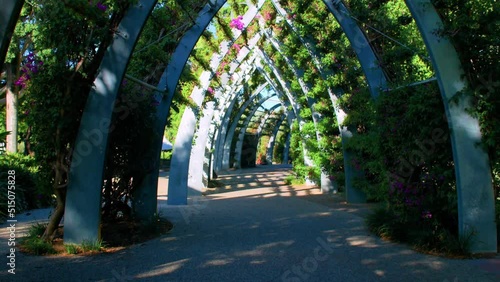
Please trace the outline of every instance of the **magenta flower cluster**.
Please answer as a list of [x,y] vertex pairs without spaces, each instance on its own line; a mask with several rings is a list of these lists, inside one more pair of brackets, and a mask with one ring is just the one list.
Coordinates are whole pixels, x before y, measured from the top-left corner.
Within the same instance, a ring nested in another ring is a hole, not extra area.
[[265,21],[270,21],[272,18],[273,17],[271,13],[269,12],[265,12],[263,18],[264,16]]
[[107,6],[103,4],[100,2],[99,1],[96,5],[98,9],[102,11],[106,11],[107,10]]
[[429,211],[423,211],[421,217],[424,219],[431,219],[432,217],[432,213]]
[[235,28],[239,30],[243,30],[244,28],[244,23],[242,22],[243,18],[241,15],[231,20],[230,25],[231,28]]
[[237,51],[235,52],[239,53],[241,49],[241,46],[240,45],[235,43],[233,46],[233,48]]
[[155,107],[158,107],[160,105],[160,101],[159,101],[154,98],[153,98],[151,102],[151,105]]
[[43,65],[43,62],[36,59],[34,53],[30,52],[26,58],[26,63],[22,66],[20,71],[21,73],[20,77],[16,80],[14,84],[19,87],[24,88],[26,87],[28,81],[31,79],[32,75],[37,73]]
[[[102,3],[101,2],[97,2],[96,5],[97,8],[102,11],[106,11],[108,7]],[[89,1],[89,5],[93,6],[91,5],[93,5],[93,1]]]

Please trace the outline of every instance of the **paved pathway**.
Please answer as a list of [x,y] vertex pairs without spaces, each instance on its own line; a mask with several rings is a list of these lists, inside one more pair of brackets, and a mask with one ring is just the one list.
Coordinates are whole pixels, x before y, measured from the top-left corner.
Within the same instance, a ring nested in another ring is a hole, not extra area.
[[[489,260],[452,260],[415,253],[404,246],[385,242],[369,234],[366,230],[362,216],[367,211],[364,205],[347,205],[330,195],[319,195],[317,188],[304,187],[274,186],[268,182],[280,182],[279,178],[267,182],[265,176],[275,177],[277,173],[263,173],[273,167],[261,167],[250,170],[230,172],[234,176],[244,180],[246,176],[259,179],[265,187],[251,189],[252,181],[241,187],[233,187],[231,192],[191,198],[190,205],[182,207],[167,206],[165,200],[158,200],[163,215],[171,220],[175,226],[170,233],[160,238],[113,253],[90,256],[40,257],[18,254],[17,260],[16,275],[8,275],[2,269],[0,281],[232,281],[462,281],[500,281],[500,258]],[[220,180],[234,179],[227,175],[221,175]],[[281,167],[274,167],[284,173],[288,172]]]

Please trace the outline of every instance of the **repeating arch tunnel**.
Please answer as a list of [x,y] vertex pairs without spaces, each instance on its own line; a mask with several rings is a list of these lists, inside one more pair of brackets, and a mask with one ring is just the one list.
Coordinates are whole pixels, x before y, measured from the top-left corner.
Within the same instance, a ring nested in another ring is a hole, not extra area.
[[[241,161],[243,136],[256,111],[272,96],[281,102],[267,111],[269,117],[280,108],[283,116],[272,121],[277,124],[271,133],[268,148],[272,148],[273,142],[282,123],[289,126],[297,119],[300,128],[301,109],[298,92],[293,90],[285,74],[274,63],[267,51],[259,46],[259,42],[267,40],[279,54],[283,44],[260,22],[261,31],[255,34],[230,65],[229,72],[221,76],[222,87],[215,89],[214,100],[205,102],[205,95],[232,43],[242,36],[242,30],[232,28],[232,38],[213,55],[209,68],[199,77],[200,83],[192,92],[193,107],[186,107],[174,146],[169,184],[168,204],[187,204],[188,191],[201,191],[211,173],[229,168],[232,153],[237,161]],[[496,252],[496,229],[494,221],[494,200],[488,156],[477,144],[481,136],[478,121],[467,113],[468,100],[464,98],[457,103],[449,103],[454,95],[467,86],[461,77],[463,71],[456,51],[451,42],[433,32],[443,24],[430,0],[405,0],[406,4],[418,28],[429,54],[441,94],[450,131],[458,197],[459,233],[464,234],[474,229],[473,252]],[[144,0],[130,7],[121,22],[119,31],[101,63],[100,72],[94,83],[82,120],[76,144],[77,157],[73,157],[65,211],[65,242],[78,242],[99,237],[100,212],[100,195],[107,140],[115,100],[128,63],[142,28],[158,1]],[[180,40],[157,86],[158,107],[155,128],[157,132],[163,132],[181,74],[195,45],[217,13],[227,2],[222,0],[210,0],[199,13],[192,26]],[[341,27],[358,59],[373,100],[388,91],[386,75],[370,42],[343,2],[326,0],[322,1]],[[134,210],[140,218],[149,218],[157,212],[157,191],[160,153],[162,140],[160,136],[151,150],[153,166],[135,195]],[[24,1],[10,0],[2,9],[0,62],[3,63],[9,42]],[[362,192],[355,188],[353,180],[363,174],[351,164],[349,151],[344,145],[342,152],[344,156],[345,184],[348,202],[361,202],[365,200]],[[328,91],[343,143],[356,132],[341,125],[347,114],[336,105],[343,93],[341,87],[328,87]],[[313,44],[297,33],[301,42],[307,49],[322,78],[329,76],[333,71],[324,68],[319,59],[320,55]],[[253,21],[259,22],[260,11],[266,0],[246,1],[248,8],[241,21],[247,26]],[[303,81],[304,73],[292,59],[283,55],[289,70],[298,80],[303,93],[307,93],[313,86]],[[256,72],[266,78],[257,88],[244,99],[245,83]],[[273,6],[292,31],[296,29],[285,8],[277,0],[271,0]],[[337,187],[324,172],[320,184],[323,191],[331,191]],[[307,97],[307,106],[311,110],[315,125],[322,115],[314,111],[315,99]],[[259,125],[259,131],[272,119],[264,118]],[[242,125],[238,122],[245,113],[249,114]],[[305,151],[305,161],[308,166],[312,164]],[[260,95],[265,89],[273,93],[267,96]],[[232,142],[236,135],[236,150]],[[315,138],[321,139],[317,130]]]

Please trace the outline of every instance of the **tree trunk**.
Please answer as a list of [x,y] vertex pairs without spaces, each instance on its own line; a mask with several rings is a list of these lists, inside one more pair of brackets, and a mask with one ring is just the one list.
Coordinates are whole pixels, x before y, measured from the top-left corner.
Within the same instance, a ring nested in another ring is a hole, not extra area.
[[31,126],[29,126],[27,130],[26,136],[24,138],[24,155],[27,155],[34,156],[34,153],[32,149],[31,148],[31,144],[30,140],[31,134]]
[[56,233],[55,232],[59,226],[59,225],[64,214],[65,206],[66,192],[66,188],[60,188],[55,191],[57,201],[57,205],[54,211],[51,216],[48,224],[44,233],[42,237],[45,241],[51,242],[54,238]]
[[[57,158],[54,167],[55,174],[54,177],[54,191],[56,196],[57,204],[55,209],[49,220],[49,222],[44,233],[41,238],[46,241],[50,242],[55,238],[56,231],[64,214],[65,209],[66,191],[67,187],[68,175],[68,169],[65,163],[65,155],[60,150],[56,150],[56,154]],[[59,129],[56,134],[56,138],[59,138],[60,134]]]
[[12,67],[11,64],[6,64],[7,75],[6,94],[6,130],[10,132],[6,139],[7,143],[6,149],[8,153],[17,153],[18,126],[18,111],[17,109],[18,101],[16,93],[12,91],[13,81]]

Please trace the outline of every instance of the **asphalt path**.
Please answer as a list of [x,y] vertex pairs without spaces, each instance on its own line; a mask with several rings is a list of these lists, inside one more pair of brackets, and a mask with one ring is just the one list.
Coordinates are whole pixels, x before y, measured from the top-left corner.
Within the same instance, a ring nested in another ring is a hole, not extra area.
[[[405,246],[384,241],[370,234],[365,228],[362,207],[351,206],[334,201],[332,195],[320,195],[317,188],[280,186],[262,188],[252,188],[202,196],[191,196],[189,206],[167,206],[164,197],[159,197],[159,207],[162,215],[174,223],[174,228],[167,234],[159,238],[112,253],[87,256],[32,256],[16,252],[16,275],[8,274],[6,263],[1,263],[0,281],[295,281],[465,281],[500,281],[500,259],[465,260],[449,259],[416,253]],[[0,247],[2,254],[8,253],[6,225],[2,225]],[[48,211],[44,210],[25,217],[38,220]],[[6,254],[3,260],[7,262]]]

